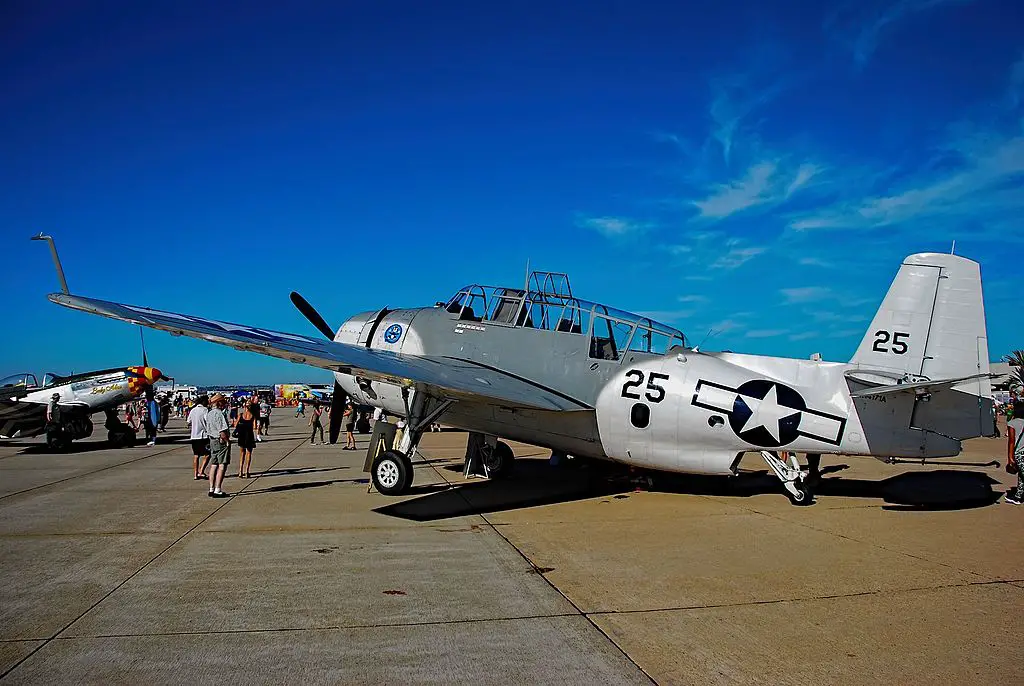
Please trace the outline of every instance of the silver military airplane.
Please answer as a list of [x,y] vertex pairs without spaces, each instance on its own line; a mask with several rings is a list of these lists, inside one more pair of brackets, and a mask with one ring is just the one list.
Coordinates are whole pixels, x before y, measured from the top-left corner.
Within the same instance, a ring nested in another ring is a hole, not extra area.
[[[137,397],[162,377],[160,370],[145,365],[109,369],[61,377],[51,373],[45,374],[41,385],[33,374],[18,374],[0,380],[0,439],[33,437],[45,432],[47,448],[58,451],[67,449],[73,440],[89,437],[93,432],[92,414],[104,411],[108,439],[114,447],[124,447],[133,444],[136,436],[135,431],[117,417],[117,407]],[[56,402],[59,409],[59,421],[47,421],[48,408],[51,402]]]
[[[468,286],[434,307],[378,310],[353,315],[336,331],[296,292],[291,299],[327,340],[60,293],[49,295],[51,301],[70,308],[334,371],[337,393],[407,419],[407,428],[395,449],[377,455],[371,466],[372,482],[382,494],[401,494],[411,486],[413,470],[410,457],[424,431],[443,416],[444,423],[486,436],[481,454],[491,474],[503,473],[511,463],[513,451],[496,437],[526,442],[558,452],[670,472],[734,475],[744,452],[759,452],[795,504],[811,503],[821,454],[932,458],[958,455],[963,439],[994,433],[985,320],[979,264],[959,256],[928,253],[906,257],[852,360],[842,363],[697,350],[679,330],[644,317],[575,298],[566,275],[534,271],[523,288]],[[806,469],[795,458],[796,451],[809,455]]]

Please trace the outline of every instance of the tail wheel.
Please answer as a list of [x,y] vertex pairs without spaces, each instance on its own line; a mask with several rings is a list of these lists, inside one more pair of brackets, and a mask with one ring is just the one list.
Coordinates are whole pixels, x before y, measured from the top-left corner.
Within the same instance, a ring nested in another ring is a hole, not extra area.
[[806,506],[812,504],[814,500],[812,491],[806,481],[802,480],[798,480],[794,485],[797,493],[791,493],[787,492],[792,503],[799,506]]
[[493,478],[499,478],[508,475],[512,470],[515,456],[510,446],[502,441],[498,441],[493,449],[488,450],[486,446],[482,451],[482,459],[489,475]]
[[410,458],[398,451],[386,451],[378,456],[373,462],[371,468],[371,476],[373,484],[377,491],[385,495],[399,495],[408,490],[412,483],[413,469]]

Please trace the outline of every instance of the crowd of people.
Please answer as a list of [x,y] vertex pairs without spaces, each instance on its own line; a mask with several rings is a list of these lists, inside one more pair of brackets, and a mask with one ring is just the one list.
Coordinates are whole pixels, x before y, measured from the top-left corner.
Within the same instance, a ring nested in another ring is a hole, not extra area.
[[237,477],[243,479],[251,478],[252,455],[258,443],[269,434],[273,405],[265,398],[261,399],[255,394],[230,401],[224,394],[218,393],[210,397],[204,395],[197,398],[187,415],[194,458],[194,479],[209,481],[209,496],[215,498],[228,497],[222,487],[230,461],[231,442],[233,438],[239,450]]

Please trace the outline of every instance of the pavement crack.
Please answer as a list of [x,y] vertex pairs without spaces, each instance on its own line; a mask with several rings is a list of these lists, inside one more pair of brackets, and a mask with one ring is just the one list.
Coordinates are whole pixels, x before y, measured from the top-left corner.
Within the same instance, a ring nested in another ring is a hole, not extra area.
[[850,598],[906,594],[937,590],[986,586],[1013,585],[1020,582],[1016,580],[986,580],[960,583],[942,584],[901,589],[883,589],[837,594],[829,594],[814,596],[757,600],[729,603],[696,604],[659,608],[650,608],[623,610],[603,610],[593,611],[585,614],[597,616],[636,614],[747,607],[830,600]]
[[[116,585],[99,599],[85,610],[48,638],[22,658],[13,664],[0,674],[0,679],[4,678],[19,666],[70,628],[127,583],[151,565],[158,559],[231,502],[232,498],[227,498],[198,522],[178,537],[135,571]],[[304,441],[300,441],[289,450],[276,462],[272,465],[271,469],[278,465],[303,445]],[[121,463],[126,464],[171,451],[169,450]],[[258,480],[259,475],[248,483],[239,492],[243,491]],[[113,465],[96,471],[101,471],[121,465]]]
[[177,445],[170,449],[148,454],[122,462],[117,463],[62,479],[0,496],[0,500],[45,488],[95,474],[118,467],[130,464],[153,457],[166,454],[188,446],[187,445]]
[[[540,572],[541,568],[535,563],[493,523],[482,513],[478,513],[474,516],[479,517],[495,535],[499,537],[516,552],[545,583],[565,600],[575,612],[571,616],[579,616],[583,618],[602,636],[631,664],[653,684],[657,683],[653,677],[617,642],[570,598],[544,574]],[[439,471],[434,461],[424,461],[443,481],[447,483],[470,508],[475,507],[458,487],[443,474]]]

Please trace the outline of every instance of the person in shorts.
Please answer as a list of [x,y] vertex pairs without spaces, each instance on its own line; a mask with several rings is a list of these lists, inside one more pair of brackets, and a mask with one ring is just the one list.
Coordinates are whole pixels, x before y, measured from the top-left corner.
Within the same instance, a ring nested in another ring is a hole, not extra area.
[[1016,505],[1024,504],[1024,401],[1018,400],[1012,405],[1013,417],[1007,424],[1007,467],[1012,463],[1016,465],[1017,486],[1006,492],[1004,502]]
[[260,403],[259,428],[259,435],[267,435],[269,431],[271,409],[271,405],[265,397]]
[[194,480],[208,479],[206,471],[210,456],[210,444],[205,422],[209,401],[206,395],[198,397],[195,407],[188,413],[187,422],[190,427],[190,439],[194,457]]
[[225,411],[227,404],[227,399],[221,394],[216,394],[209,400],[214,407],[208,411],[205,420],[210,446],[210,467],[209,474],[210,486],[209,497],[222,498],[230,496],[222,491],[222,485],[227,468],[230,462],[230,433],[228,420]]

